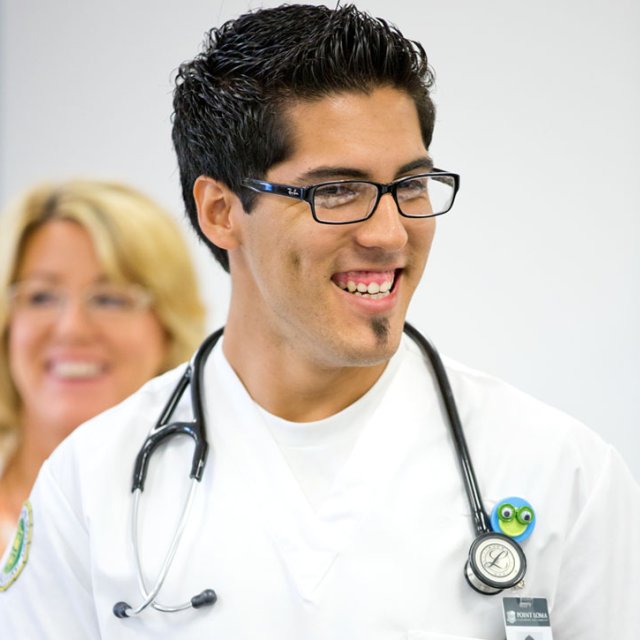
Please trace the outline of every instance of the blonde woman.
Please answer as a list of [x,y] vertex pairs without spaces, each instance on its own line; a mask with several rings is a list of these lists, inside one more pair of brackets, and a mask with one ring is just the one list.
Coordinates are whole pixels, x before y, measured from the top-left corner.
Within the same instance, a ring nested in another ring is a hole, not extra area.
[[79,424],[124,399],[148,379],[187,360],[203,336],[204,312],[188,251],[177,225],[156,203],[127,186],[111,182],[79,180],[33,188],[0,217],[0,425],[0,556],[8,542],[23,501],[27,498],[41,464],[61,440]]

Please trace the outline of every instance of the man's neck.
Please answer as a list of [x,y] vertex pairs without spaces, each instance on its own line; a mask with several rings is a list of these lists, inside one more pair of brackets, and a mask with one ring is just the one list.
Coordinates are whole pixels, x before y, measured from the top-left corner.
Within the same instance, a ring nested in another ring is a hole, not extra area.
[[225,356],[253,399],[269,413],[293,422],[307,422],[321,420],[341,411],[363,396],[377,381],[385,369],[387,362],[365,367],[359,367],[320,365],[307,355],[292,351],[286,340],[275,341],[265,336],[267,332],[258,332],[254,335],[248,334],[237,324],[230,321],[226,328],[223,346]]

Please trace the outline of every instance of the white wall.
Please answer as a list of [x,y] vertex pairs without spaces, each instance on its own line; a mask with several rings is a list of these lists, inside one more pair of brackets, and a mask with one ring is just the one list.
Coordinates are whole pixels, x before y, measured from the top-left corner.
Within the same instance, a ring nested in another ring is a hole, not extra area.
[[[369,0],[358,5],[386,17],[425,45],[437,75],[438,124],[432,150],[439,166],[462,173],[462,190],[454,212],[439,221],[439,233],[425,278],[409,315],[449,356],[499,376],[582,419],[620,449],[635,473],[640,478],[640,447],[637,432],[640,409],[640,190],[637,186],[640,100],[640,4],[634,0],[452,1],[403,1]],[[171,76],[178,63],[195,55],[205,29],[260,3],[193,0],[109,0],[69,0],[50,3],[33,0],[3,0],[0,11],[0,199],[2,203],[35,180],[81,174],[128,179],[180,214],[181,210],[176,165],[170,144]],[[211,327],[223,321],[228,293],[227,278],[193,245],[211,313]]]

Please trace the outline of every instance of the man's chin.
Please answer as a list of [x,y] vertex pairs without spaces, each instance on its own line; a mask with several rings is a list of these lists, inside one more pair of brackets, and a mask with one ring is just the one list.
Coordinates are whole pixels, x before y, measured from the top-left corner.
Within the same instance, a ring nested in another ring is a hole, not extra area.
[[348,366],[353,366],[366,367],[379,365],[385,363],[394,355],[398,348],[401,340],[402,330],[393,330],[389,322],[385,320],[377,320],[371,320],[371,338],[358,344],[351,344],[345,348],[343,355],[348,362],[344,362]]

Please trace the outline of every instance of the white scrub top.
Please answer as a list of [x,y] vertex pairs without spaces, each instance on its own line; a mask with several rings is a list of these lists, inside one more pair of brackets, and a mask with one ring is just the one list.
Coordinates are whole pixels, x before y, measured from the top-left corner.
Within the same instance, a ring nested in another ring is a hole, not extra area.
[[[139,618],[120,620],[111,613],[114,603],[123,600],[136,607],[140,601],[130,535],[131,477],[135,456],[182,371],[173,371],[151,382],[131,398],[75,431],[45,464],[33,492],[30,552],[21,573],[0,596],[0,638],[109,639],[217,638],[227,640],[501,640],[504,636],[500,597],[477,594],[466,583],[462,572],[474,534],[463,482],[435,382],[416,345],[405,337],[399,350],[357,411],[348,408],[362,425],[360,437],[323,501],[312,507],[252,400],[217,346],[207,363],[205,409],[211,446],[207,467],[176,559],[158,599],[165,604],[177,604],[210,587],[219,595],[216,606],[167,615],[148,608]],[[555,640],[637,640],[640,634],[636,610],[640,597],[640,490],[617,453],[582,425],[497,380],[446,361],[486,509],[508,496],[519,496],[533,504],[537,519],[533,535],[522,544],[529,564],[524,587],[504,594],[547,598]],[[141,504],[140,533],[142,561],[148,586],[156,580],[187,491],[192,445],[186,436],[158,449],[153,457]],[[184,419],[190,415],[187,397],[178,412]]]

